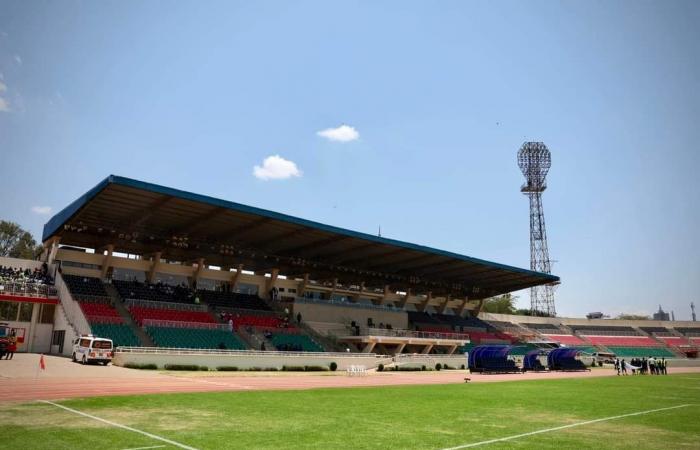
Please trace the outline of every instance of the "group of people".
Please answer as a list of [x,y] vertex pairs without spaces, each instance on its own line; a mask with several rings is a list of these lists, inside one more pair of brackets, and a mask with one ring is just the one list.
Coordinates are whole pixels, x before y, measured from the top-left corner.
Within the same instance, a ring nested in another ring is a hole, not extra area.
[[628,362],[624,359],[621,360],[617,358],[614,361],[614,366],[618,376],[621,375],[626,375],[629,373],[643,375],[647,374],[656,375],[667,375],[667,366],[668,362],[664,358],[658,359],[652,357],[646,358],[633,358]]
[[17,339],[16,334],[14,330],[12,330],[9,335],[0,337],[0,361],[4,356],[6,360],[13,359],[14,354],[17,349]]
[[53,280],[49,274],[47,265],[44,263],[41,268],[29,269],[12,268],[12,267],[0,265],[0,283],[5,282],[7,283],[12,282],[42,284],[53,284]]

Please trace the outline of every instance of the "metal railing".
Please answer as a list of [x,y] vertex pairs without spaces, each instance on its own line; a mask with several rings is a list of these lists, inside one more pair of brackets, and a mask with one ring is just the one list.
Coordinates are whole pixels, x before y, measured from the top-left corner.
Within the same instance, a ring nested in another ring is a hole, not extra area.
[[366,333],[371,336],[405,337],[412,338],[443,339],[447,339],[465,341],[469,341],[469,335],[462,333],[438,332],[432,332],[398,329],[368,328]]
[[37,283],[32,283],[12,281],[8,282],[0,282],[0,294],[28,297],[39,297],[44,298],[53,297],[57,297],[57,291],[56,286]]
[[373,353],[316,352],[294,352],[272,351],[244,350],[195,349],[181,348],[145,347],[118,347],[115,353],[131,353],[154,354],[185,355],[200,355],[263,356],[308,357],[312,356],[329,357],[339,357],[366,358],[368,357],[385,359],[387,357]]
[[139,299],[125,299],[124,304],[129,308],[133,306],[157,309],[179,310],[184,311],[191,311],[206,312],[208,307],[204,304],[194,304],[171,302],[155,301]]
[[229,325],[214,323],[188,322],[163,320],[147,319],[142,320],[142,327],[146,327],[150,326],[154,327],[175,328],[203,329],[220,330],[229,332],[232,331]]
[[86,315],[86,319],[92,324],[124,324],[124,319],[120,316],[104,316],[90,315]]
[[382,305],[377,305],[362,303],[356,303],[330,299],[326,300],[301,297],[296,297],[295,303],[317,304],[324,305],[341,306],[355,308],[376,310],[396,312],[402,312],[402,309],[394,306]]

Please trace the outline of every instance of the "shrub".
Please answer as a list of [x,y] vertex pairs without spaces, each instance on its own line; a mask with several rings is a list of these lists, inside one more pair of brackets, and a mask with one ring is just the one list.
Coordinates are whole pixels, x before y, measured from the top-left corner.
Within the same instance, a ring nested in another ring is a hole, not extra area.
[[384,371],[384,365],[380,363],[377,368],[377,371],[380,372]]
[[327,371],[329,370],[328,367],[322,366],[306,366],[305,365],[304,370],[309,372],[316,371]]
[[442,367],[445,370],[454,370],[455,368],[446,364]]
[[157,370],[157,367],[158,368],[156,364],[144,364],[128,363],[124,365],[124,367],[133,369],[150,370]]
[[283,372],[284,371],[305,371],[305,367],[303,366],[286,366],[286,365],[282,367]]
[[171,364],[167,364],[163,367],[167,370],[178,371],[197,371],[201,368],[197,365],[193,365]]
[[244,370],[248,371],[260,371],[264,370],[260,367],[251,367]]
[[410,366],[408,367],[398,367],[397,369],[400,371],[420,371],[423,369],[420,367],[414,366],[410,367]]
[[207,366],[199,366],[199,370],[202,371],[209,371],[209,367]]
[[337,369],[337,364],[335,362],[331,362],[329,367],[331,371],[336,371]]
[[464,364],[463,363],[460,367],[461,370],[465,370],[466,368]]
[[222,371],[238,371],[239,369],[238,367],[234,366],[220,366],[215,370]]
[[425,371],[426,369],[426,365],[422,365],[421,367],[421,371]]
[[435,366],[435,370],[440,371],[442,369],[442,365],[441,363],[437,363]]
[[276,367],[268,367],[263,369],[264,371],[273,372],[277,372],[279,369]]

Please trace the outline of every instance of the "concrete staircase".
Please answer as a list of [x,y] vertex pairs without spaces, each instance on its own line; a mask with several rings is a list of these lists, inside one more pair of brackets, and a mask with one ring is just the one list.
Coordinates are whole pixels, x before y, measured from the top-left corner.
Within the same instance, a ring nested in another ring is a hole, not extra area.
[[155,344],[147,333],[140,327],[134,321],[126,307],[122,301],[116,289],[113,285],[104,283],[105,288],[111,299],[113,305],[123,319],[125,324],[129,326],[141,342],[142,347],[155,347]]

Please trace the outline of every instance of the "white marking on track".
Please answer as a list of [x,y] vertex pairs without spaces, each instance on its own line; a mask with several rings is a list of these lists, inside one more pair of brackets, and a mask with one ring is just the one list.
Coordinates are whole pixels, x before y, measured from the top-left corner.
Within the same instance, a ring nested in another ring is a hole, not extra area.
[[613,420],[628,417],[636,416],[686,407],[691,406],[689,403],[675,406],[644,411],[614,416],[591,420],[550,428],[505,437],[472,443],[457,446],[443,449],[444,450],[456,450],[484,445],[512,440],[533,435],[551,432],[590,424]]
[[[133,432],[138,433],[159,441],[187,450],[197,450],[196,448],[188,446],[148,432],[140,430],[95,416],[49,401],[45,400],[39,400],[40,402],[52,405],[70,412],[102,422],[115,427],[124,429]],[[153,447],[144,447],[148,449]]]

